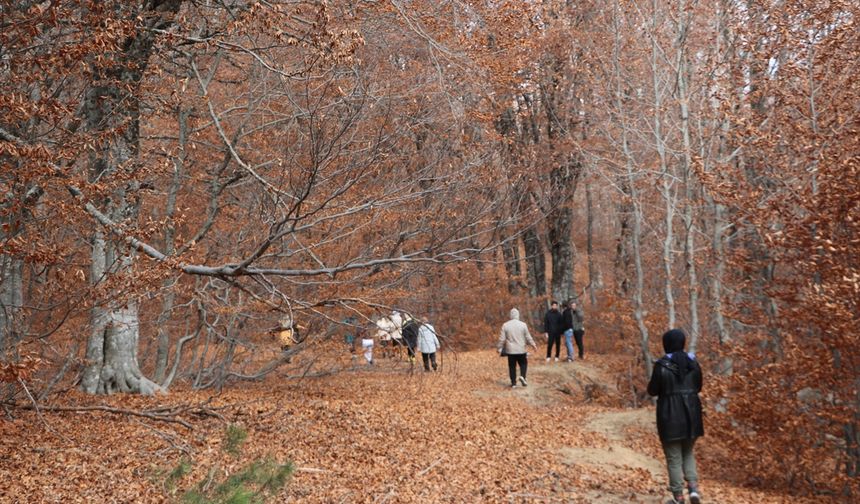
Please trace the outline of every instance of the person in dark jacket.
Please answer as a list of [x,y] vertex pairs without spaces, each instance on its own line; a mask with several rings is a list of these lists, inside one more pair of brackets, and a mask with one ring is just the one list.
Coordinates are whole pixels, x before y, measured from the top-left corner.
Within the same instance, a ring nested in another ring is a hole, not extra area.
[[584,345],[583,338],[585,333],[584,326],[584,316],[582,308],[578,306],[575,301],[570,303],[571,315],[571,322],[572,334],[578,350],[579,359],[584,359]]
[[407,314],[405,317],[405,322],[402,328],[402,336],[407,348],[408,357],[410,364],[415,364],[415,350],[417,347],[420,324],[412,317]]
[[690,500],[690,504],[699,504],[701,499],[698,489],[698,478],[693,450],[696,439],[704,435],[702,415],[702,406],[698,395],[702,388],[702,370],[694,356],[684,351],[686,336],[681,329],[673,329],[663,334],[663,346],[666,354],[655,363],[653,371],[648,387],[648,394],[658,397],[656,410],[657,428],[667,463],[671,490],[673,497],[672,503],[685,503],[683,483],[687,481]]
[[555,346],[555,361],[559,360],[561,337],[564,331],[564,323],[562,315],[558,309],[558,303],[552,300],[550,310],[545,314],[544,321],[544,329],[547,339],[547,350],[546,361],[550,361],[553,346]]

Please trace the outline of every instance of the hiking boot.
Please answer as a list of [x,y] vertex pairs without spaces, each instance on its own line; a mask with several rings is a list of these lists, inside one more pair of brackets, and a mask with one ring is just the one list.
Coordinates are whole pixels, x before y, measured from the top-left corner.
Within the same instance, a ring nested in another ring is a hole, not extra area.
[[697,489],[695,488],[690,488],[689,490],[689,494],[690,504],[701,504],[701,497]]
[[547,356],[546,361],[548,364],[551,360],[551,358],[549,357],[548,358]]
[[558,362],[559,360],[558,356],[557,358],[556,356],[554,359],[555,362]]
[[525,377],[521,376],[520,375],[519,380],[523,387],[525,387],[528,385]]
[[682,493],[681,495],[677,495],[672,497],[670,500],[666,501],[666,504],[685,504],[685,499]]
[[512,383],[510,387],[513,389],[516,388],[516,384],[514,383],[513,385]]

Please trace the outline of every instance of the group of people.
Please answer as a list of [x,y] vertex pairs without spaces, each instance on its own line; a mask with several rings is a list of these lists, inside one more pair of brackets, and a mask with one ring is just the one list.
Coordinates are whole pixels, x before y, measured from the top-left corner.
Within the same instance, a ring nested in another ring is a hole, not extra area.
[[374,365],[373,352],[375,344],[375,339],[379,340],[384,352],[388,352],[391,348],[405,347],[410,364],[414,364],[416,360],[416,351],[421,353],[423,364],[425,371],[437,371],[437,351],[442,347],[435,329],[426,317],[422,317],[420,321],[408,314],[402,314],[395,310],[390,315],[380,318],[376,323],[377,330],[374,336],[361,329],[361,345],[365,359],[368,365]]
[[[693,451],[696,440],[704,434],[701,402],[699,397],[702,387],[702,370],[694,355],[685,351],[686,335],[681,329],[671,329],[664,334],[662,340],[665,355],[655,362],[647,389],[649,394],[657,397],[656,418],[657,429],[667,464],[669,479],[669,487],[672,497],[668,504],[684,504],[686,500],[684,489],[685,481],[690,504],[701,504],[701,496],[699,492],[697,467]],[[509,320],[502,325],[497,346],[500,354],[507,356],[511,387],[516,388],[518,379],[522,386],[527,386],[528,347],[538,350],[525,322],[520,320],[519,311],[515,308],[510,310]],[[582,337],[584,333],[582,311],[577,309],[576,303],[569,303],[563,313],[559,313],[557,303],[553,302],[544,319],[544,328],[547,338],[547,362],[550,362],[551,348],[556,347],[555,361],[558,361],[560,336],[564,334],[568,351],[568,360],[573,361],[573,351],[568,332],[575,338],[579,351],[579,359],[583,358]],[[519,378],[516,372],[518,366],[520,370]]]
[[585,333],[584,326],[584,314],[575,301],[569,300],[565,305],[563,311],[559,312],[559,304],[552,300],[550,310],[544,315],[544,331],[547,341],[546,361],[550,362],[553,347],[555,347],[555,361],[559,361],[561,336],[564,336],[567,353],[567,362],[574,361],[573,339],[577,345],[579,359],[584,359],[584,346],[583,338]]

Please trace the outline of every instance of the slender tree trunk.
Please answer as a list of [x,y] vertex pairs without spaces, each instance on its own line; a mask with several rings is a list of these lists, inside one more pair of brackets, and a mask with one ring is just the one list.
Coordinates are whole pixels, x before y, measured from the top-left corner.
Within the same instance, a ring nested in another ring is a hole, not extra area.
[[[713,217],[712,248],[715,260],[714,270],[711,281],[712,309],[717,332],[718,340],[721,345],[727,345],[731,338],[723,311],[723,283],[726,271],[725,233],[728,228],[726,216],[727,210],[725,206],[715,202],[706,192],[706,199],[711,209]],[[716,3],[717,27],[717,53],[720,58],[728,58],[730,48],[728,30],[726,19],[729,4],[729,0],[722,0]],[[727,117],[721,117],[720,136],[717,153],[720,160],[729,155],[729,145],[730,123]],[[733,363],[731,357],[726,357],[722,366],[722,371],[727,374],[732,374]],[[714,103],[714,114],[720,114],[719,104]],[[724,66],[724,70],[728,76],[728,71]],[[729,94],[731,94],[730,83]]]
[[[526,258],[526,276],[530,297],[534,300],[539,300],[539,303],[544,304],[547,289],[546,280],[546,269],[544,251],[539,235],[534,227],[529,227],[523,233],[523,239]],[[541,320],[542,306],[536,304],[530,311],[533,320]]]
[[592,307],[596,305],[596,296],[595,291],[598,286],[598,275],[595,264],[593,249],[593,227],[594,215],[592,191],[590,174],[587,174],[585,182],[587,217],[587,250],[589,278],[589,294],[590,302]]
[[[164,234],[164,245],[163,249],[166,255],[173,254],[175,247],[174,243],[175,231],[174,219],[176,207],[176,201],[184,168],[184,163],[186,156],[187,132],[187,120],[191,110],[180,108],[178,112],[179,140],[179,154],[174,161],[174,173],[168,192],[167,205],[165,217],[166,221],[166,226]],[[157,342],[156,365],[154,379],[156,383],[164,383],[170,345],[170,334],[167,326],[172,313],[175,300],[175,293],[172,287],[172,279],[165,279],[162,288],[164,295],[161,314],[159,316],[157,326],[158,333]]]
[[699,289],[695,259],[695,235],[693,214],[694,210],[693,206],[695,195],[692,168],[692,149],[690,137],[689,113],[688,76],[686,45],[686,40],[691,14],[688,10],[686,0],[680,0],[678,14],[677,76],[678,98],[681,120],[681,129],[683,144],[682,166],[683,180],[685,187],[685,201],[683,217],[685,225],[685,255],[688,280],[690,320],[690,338],[688,347],[690,352],[696,352],[700,331],[698,311],[698,301]]
[[614,23],[615,43],[613,47],[613,62],[615,82],[615,100],[621,131],[621,141],[622,149],[625,160],[625,171],[632,208],[632,232],[630,238],[635,274],[635,287],[633,295],[634,307],[634,315],[640,335],[640,347],[644,363],[646,379],[650,378],[653,368],[649,347],[649,333],[644,321],[645,317],[645,311],[643,306],[644,274],[641,255],[641,230],[642,216],[634,172],[634,159],[629,144],[627,123],[622,85],[620,46],[620,28],[618,24],[620,7],[616,1]]
[[621,201],[617,205],[617,212],[619,220],[619,235],[616,246],[616,252],[614,262],[616,289],[617,294],[621,297],[628,297],[630,290],[630,282],[629,273],[631,261],[629,247],[631,236],[631,220],[633,208],[630,202],[631,194],[626,174],[619,184],[622,195]]
[[661,188],[665,206],[665,237],[663,244],[664,291],[667,309],[668,327],[672,328],[676,327],[676,312],[672,281],[672,268],[673,262],[672,245],[674,240],[673,233],[673,226],[676,198],[672,190],[674,184],[675,174],[671,173],[667,160],[665,141],[662,131],[663,95],[658,62],[659,57],[658,44],[658,23],[659,3],[655,0],[652,3],[651,68],[654,98],[654,133],[661,171]]

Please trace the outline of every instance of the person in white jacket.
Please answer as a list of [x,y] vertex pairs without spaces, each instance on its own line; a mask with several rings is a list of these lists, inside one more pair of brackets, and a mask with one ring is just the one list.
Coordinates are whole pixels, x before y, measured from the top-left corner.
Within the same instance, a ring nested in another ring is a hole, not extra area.
[[432,363],[432,370],[437,371],[436,353],[441,346],[435,330],[426,317],[421,317],[422,324],[418,331],[418,349],[421,353],[425,371],[430,371],[430,363]]
[[530,346],[536,350],[537,348],[526,324],[519,320],[520,315],[518,309],[514,308],[510,310],[510,320],[504,323],[501,329],[497,346],[501,356],[507,356],[508,360],[509,373],[512,388],[516,387],[516,367],[519,363],[520,371],[520,375],[519,380],[525,388],[527,385],[526,377],[527,369],[527,352],[526,345]]

